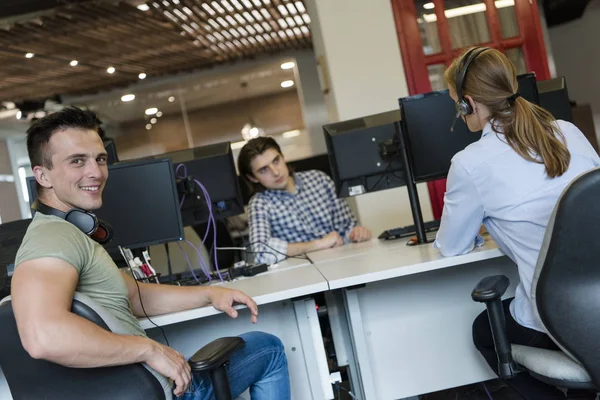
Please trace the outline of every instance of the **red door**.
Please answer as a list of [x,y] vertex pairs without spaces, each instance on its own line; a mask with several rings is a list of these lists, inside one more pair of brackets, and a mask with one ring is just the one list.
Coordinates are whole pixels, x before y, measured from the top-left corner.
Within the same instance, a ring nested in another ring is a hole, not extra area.
[[[543,39],[537,0],[391,0],[410,95],[445,89],[443,73],[452,60],[467,48],[477,45],[493,47],[504,52],[515,65],[519,74],[531,71],[535,72],[538,80],[550,79],[550,74]],[[435,220],[441,218],[446,179],[427,183]]]

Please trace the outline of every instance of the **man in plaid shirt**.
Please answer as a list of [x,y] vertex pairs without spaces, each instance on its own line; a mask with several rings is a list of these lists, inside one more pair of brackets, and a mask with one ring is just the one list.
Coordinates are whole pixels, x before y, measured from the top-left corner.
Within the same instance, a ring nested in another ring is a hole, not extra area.
[[337,198],[333,181],[325,173],[315,170],[291,174],[279,147],[273,138],[259,137],[248,142],[241,150],[238,159],[238,165],[242,178],[255,194],[249,202],[250,241],[256,254],[255,261],[262,263],[273,263],[291,256],[338,246],[348,242],[359,242],[371,239],[371,232],[358,224],[346,202]]

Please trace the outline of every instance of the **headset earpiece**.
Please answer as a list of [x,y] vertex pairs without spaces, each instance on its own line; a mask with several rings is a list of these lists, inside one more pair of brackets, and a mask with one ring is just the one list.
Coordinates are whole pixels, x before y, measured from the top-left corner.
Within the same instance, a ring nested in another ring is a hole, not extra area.
[[470,65],[478,55],[490,49],[486,47],[474,47],[474,48],[465,53],[461,59],[457,68],[455,81],[456,83],[456,92],[458,100],[455,105],[456,107],[457,115],[465,116],[473,113],[473,108],[468,100],[463,96],[463,87],[467,72]]

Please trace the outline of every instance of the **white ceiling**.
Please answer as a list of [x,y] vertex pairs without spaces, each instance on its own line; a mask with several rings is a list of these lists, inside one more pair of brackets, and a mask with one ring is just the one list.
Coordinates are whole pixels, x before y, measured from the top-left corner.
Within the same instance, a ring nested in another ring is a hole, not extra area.
[[[63,104],[74,104],[88,107],[97,113],[105,124],[114,126],[124,122],[143,119],[145,109],[156,107],[165,115],[181,113],[181,99],[188,111],[248,98],[252,98],[289,90],[296,90],[295,69],[281,70],[281,63],[295,60],[293,52],[281,55],[261,58],[229,65],[222,65],[215,69],[157,79],[149,77],[126,89],[110,91],[94,95],[75,97],[63,96]],[[0,112],[0,138],[22,137],[29,125],[28,121],[15,119],[15,113],[11,111]],[[135,100],[125,103],[120,100],[123,94],[135,94]],[[294,86],[286,89],[281,87],[281,81],[294,80]],[[175,97],[175,102],[168,102],[171,96]]]
[[[295,85],[287,89],[281,88],[281,82],[288,80],[294,80],[294,69],[283,70],[280,65],[284,62],[291,61],[290,57],[279,57],[258,62],[242,63],[238,65],[223,67],[214,70],[167,80],[146,85],[140,84],[131,88],[112,92],[91,98],[72,99],[69,103],[75,103],[87,106],[98,114],[102,120],[110,124],[117,124],[129,121],[142,119],[146,109],[156,107],[165,115],[181,113],[182,101],[188,111],[224,103],[228,103],[243,99],[257,97],[287,90],[296,90]],[[121,96],[125,94],[135,94],[135,100],[128,102],[121,102]],[[169,103],[169,97],[174,97],[175,101]]]

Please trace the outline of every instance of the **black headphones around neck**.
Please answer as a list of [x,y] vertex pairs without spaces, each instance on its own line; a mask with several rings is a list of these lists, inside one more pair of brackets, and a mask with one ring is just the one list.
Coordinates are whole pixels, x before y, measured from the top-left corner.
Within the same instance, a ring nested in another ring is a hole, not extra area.
[[456,103],[457,118],[460,116],[465,116],[473,113],[474,110],[468,100],[463,97],[463,87],[467,72],[470,65],[474,60],[477,57],[484,52],[491,48],[486,47],[475,47],[464,54],[459,63],[456,72],[456,77],[455,81],[456,85],[456,92],[458,100]]
[[113,236],[113,228],[106,222],[97,218],[94,213],[77,208],[74,208],[66,212],[61,211],[45,204],[36,199],[31,206],[33,213],[39,212],[46,215],[52,215],[60,218],[74,225],[85,234],[100,244],[104,245],[112,240]]

